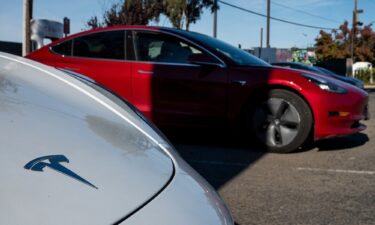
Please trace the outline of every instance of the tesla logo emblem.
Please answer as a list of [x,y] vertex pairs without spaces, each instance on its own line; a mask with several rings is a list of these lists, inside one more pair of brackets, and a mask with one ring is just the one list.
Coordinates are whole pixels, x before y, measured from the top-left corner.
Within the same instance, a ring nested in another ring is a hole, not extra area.
[[86,180],[67,168],[60,164],[61,162],[69,163],[69,160],[63,155],[48,155],[50,156],[45,156],[37,158],[27,163],[24,167],[25,169],[34,171],[43,172],[44,167],[49,167],[49,168],[75,179],[96,189],[98,189],[98,188]]

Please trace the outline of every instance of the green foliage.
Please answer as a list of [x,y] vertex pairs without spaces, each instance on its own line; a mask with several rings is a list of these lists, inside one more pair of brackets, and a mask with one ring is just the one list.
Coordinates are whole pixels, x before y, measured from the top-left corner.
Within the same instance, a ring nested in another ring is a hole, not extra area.
[[158,20],[160,15],[164,10],[164,0],[124,0],[120,2],[113,4],[109,9],[105,11],[101,23],[96,16],[90,18],[86,25],[86,27],[90,29],[94,29],[100,27],[105,27],[119,25],[147,25],[150,21],[154,20]]
[[366,69],[360,69],[362,70],[357,70],[355,74],[355,76],[356,78],[361,80],[365,83],[368,84],[370,83],[371,75],[375,75],[375,69],[371,70],[373,71]]
[[196,23],[200,18],[204,8],[211,8],[212,11],[214,7],[214,0],[122,0],[121,2],[113,4],[109,9],[105,11],[101,21],[95,16],[89,19],[86,24],[86,27],[90,29],[101,27],[120,25],[147,25],[150,21],[159,19],[160,14],[165,14],[169,19],[173,26],[179,29],[186,28],[184,29],[189,30],[190,24]]
[[173,26],[179,29],[182,29],[185,23],[186,30],[189,30],[190,24],[195,23],[199,20],[204,8],[209,8],[214,9],[214,0],[165,0],[165,13],[171,22]]
[[165,10],[166,14],[168,17],[173,26],[180,29],[183,27],[184,17],[187,6],[186,1],[184,0],[166,0]]
[[339,28],[338,30],[334,30],[330,33],[322,30],[321,29],[320,34],[316,40],[315,46],[317,59],[321,62],[333,59],[343,59],[351,57],[351,45],[352,39],[354,36],[354,61],[364,61],[371,62],[375,65],[375,33],[372,29],[372,24],[354,30],[356,35],[352,35],[353,31],[349,28],[349,24],[346,20]]

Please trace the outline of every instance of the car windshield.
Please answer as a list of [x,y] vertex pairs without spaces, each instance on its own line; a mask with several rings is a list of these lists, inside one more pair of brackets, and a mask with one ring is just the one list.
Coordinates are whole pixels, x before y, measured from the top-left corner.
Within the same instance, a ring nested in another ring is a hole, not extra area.
[[212,48],[216,50],[218,52],[224,55],[234,62],[236,64],[242,66],[265,66],[267,67],[271,65],[256,56],[255,56],[241,49],[235,47],[231,45],[217,39],[201,34],[193,32],[184,32],[184,34],[194,39],[204,43],[208,45]]

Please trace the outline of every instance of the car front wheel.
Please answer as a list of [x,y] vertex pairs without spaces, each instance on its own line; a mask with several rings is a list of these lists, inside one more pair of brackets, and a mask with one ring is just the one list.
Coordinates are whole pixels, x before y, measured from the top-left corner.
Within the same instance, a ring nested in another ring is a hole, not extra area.
[[269,91],[257,101],[251,112],[250,130],[252,134],[265,150],[272,152],[285,153],[294,151],[303,145],[309,136],[312,126],[312,114],[309,107],[305,101],[296,94],[290,91],[279,89],[275,89]]

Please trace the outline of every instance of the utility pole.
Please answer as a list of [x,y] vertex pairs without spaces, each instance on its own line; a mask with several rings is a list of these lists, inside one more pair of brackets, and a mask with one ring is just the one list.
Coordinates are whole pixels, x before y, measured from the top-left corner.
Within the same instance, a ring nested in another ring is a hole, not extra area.
[[[355,42],[357,31],[357,25],[362,25],[362,23],[358,21],[358,14],[363,13],[363,10],[358,10],[357,5],[357,0],[354,0],[354,5],[353,16],[352,27],[351,44],[351,63],[353,64],[355,61],[354,52],[355,46]],[[353,76],[354,76],[354,74],[350,74]]]
[[354,63],[354,41],[356,34],[357,17],[357,0],[354,0],[354,7],[353,14],[352,27],[351,48],[351,55],[352,63]]
[[217,0],[214,0],[213,13],[213,37],[216,38],[217,36],[217,14],[218,4]]
[[260,31],[260,48],[263,48],[263,28],[261,28]]
[[32,17],[33,5],[33,0],[24,0],[23,5],[23,19],[24,17],[23,26],[23,39],[22,52],[23,56],[24,56],[31,52],[31,41],[30,39],[31,35],[30,22],[33,16]]
[[270,7],[271,3],[270,5],[270,0],[267,0],[267,48],[270,48]]
[[259,53],[258,57],[261,58],[261,54],[263,46],[263,28],[261,28],[260,33],[260,46]]

